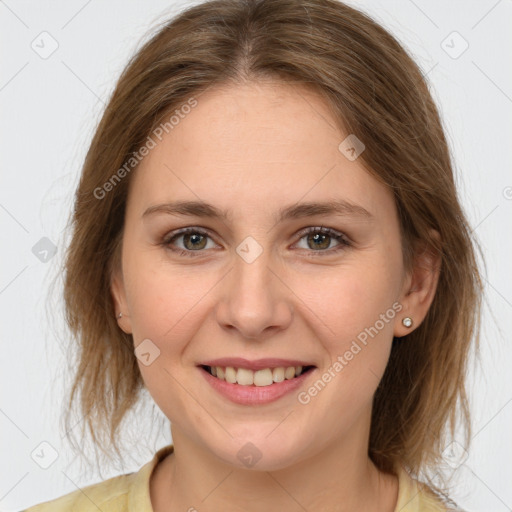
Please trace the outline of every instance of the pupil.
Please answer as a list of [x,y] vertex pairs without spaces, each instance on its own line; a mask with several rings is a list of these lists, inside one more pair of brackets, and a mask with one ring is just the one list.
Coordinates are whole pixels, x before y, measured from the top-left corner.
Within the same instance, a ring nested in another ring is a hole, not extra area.
[[[313,236],[315,243],[316,247],[324,247],[325,245],[325,239],[329,237],[330,236],[325,234],[319,233],[315,233]],[[324,245],[320,245],[323,241],[324,243]],[[320,240],[320,237],[324,238],[322,239],[324,240]],[[320,244],[318,244],[316,243],[320,241]],[[329,245],[327,242],[327,246]]]
[[195,242],[201,242],[201,240],[200,239],[204,237],[202,235],[194,234],[190,234],[185,236],[185,240],[191,242],[192,248],[203,248]]

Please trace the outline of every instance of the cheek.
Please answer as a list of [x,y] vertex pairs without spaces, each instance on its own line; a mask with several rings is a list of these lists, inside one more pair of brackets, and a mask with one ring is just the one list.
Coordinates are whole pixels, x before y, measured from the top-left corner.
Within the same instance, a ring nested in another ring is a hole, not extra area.
[[[146,366],[141,359],[137,360],[140,372],[146,387],[156,403],[168,418],[175,418],[176,411],[184,411],[190,408],[189,397],[183,390],[183,384],[189,377],[190,368],[183,368],[182,358],[190,341],[202,323],[204,315],[201,299],[214,284],[209,284],[205,278],[191,272],[184,274],[168,265],[164,268],[156,265],[154,261],[145,266],[139,258],[126,266],[127,284],[127,293],[129,297],[132,330],[135,348],[149,339],[158,348],[150,347],[159,355]],[[199,415],[197,411],[188,411],[188,415],[194,414]]]
[[331,362],[337,361],[340,355],[345,366],[343,372],[346,378],[350,377],[348,387],[358,386],[361,391],[365,380],[371,378],[372,382],[367,383],[373,385],[375,379],[371,374],[380,377],[386,367],[393,337],[394,323],[401,306],[397,301],[400,271],[399,258],[373,254],[364,258],[360,258],[335,269],[330,269],[322,275],[317,274],[314,279],[302,276],[296,279],[293,286],[307,307],[303,309],[304,315],[308,314],[309,322],[315,325],[314,330]]
[[391,308],[397,297],[397,282],[392,269],[383,265],[373,264],[367,264],[342,268],[325,274],[325,277],[309,282],[302,277],[296,284],[303,290],[300,295],[307,297],[305,301],[318,315],[335,338],[339,335],[344,338],[347,333],[354,335],[366,327],[373,325],[385,312]]
[[153,250],[147,253],[141,252],[127,258],[125,267],[126,285],[134,341],[136,345],[148,337],[159,347],[160,351],[170,357],[180,355],[203,321],[208,294],[215,286],[220,277],[216,272],[195,271],[193,266],[181,266],[171,264],[163,252],[159,254]]

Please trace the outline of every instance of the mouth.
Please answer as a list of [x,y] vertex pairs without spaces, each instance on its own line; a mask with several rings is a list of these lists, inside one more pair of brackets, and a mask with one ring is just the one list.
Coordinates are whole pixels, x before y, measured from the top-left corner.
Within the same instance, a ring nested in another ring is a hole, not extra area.
[[216,379],[241,386],[263,387],[289,380],[295,379],[313,370],[316,366],[312,365],[300,366],[283,366],[262,368],[257,370],[252,370],[247,368],[228,366],[219,366],[199,365],[200,368]]

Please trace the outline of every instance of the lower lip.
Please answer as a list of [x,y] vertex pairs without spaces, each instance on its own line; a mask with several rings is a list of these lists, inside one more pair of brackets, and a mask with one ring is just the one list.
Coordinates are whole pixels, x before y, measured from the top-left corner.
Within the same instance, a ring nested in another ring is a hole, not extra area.
[[215,377],[201,367],[199,367],[200,372],[202,373],[207,381],[215,390],[233,402],[242,405],[256,405],[269,403],[277,400],[285,395],[294,391],[314,372],[315,368],[311,369],[297,377],[267,386],[256,386],[252,385],[248,386],[230,383]]

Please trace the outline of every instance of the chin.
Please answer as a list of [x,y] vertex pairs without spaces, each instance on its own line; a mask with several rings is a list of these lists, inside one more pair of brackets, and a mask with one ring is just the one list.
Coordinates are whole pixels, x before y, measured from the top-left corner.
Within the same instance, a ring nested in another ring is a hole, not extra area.
[[298,462],[299,456],[305,444],[307,444],[306,440],[295,440],[289,436],[277,435],[273,438],[274,434],[267,435],[267,428],[264,435],[260,434],[262,430],[260,426],[257,434],[253,436],[248,433],[242,437],[235,437],[222,445],[218,444],[210,447],[212,453],[220,459],[226,464],[241,469],[246,469],[256,471],[274,471],[285,469]]

